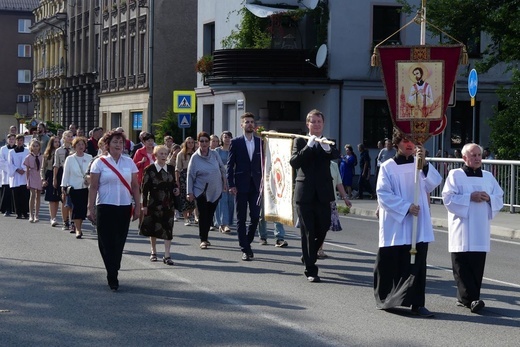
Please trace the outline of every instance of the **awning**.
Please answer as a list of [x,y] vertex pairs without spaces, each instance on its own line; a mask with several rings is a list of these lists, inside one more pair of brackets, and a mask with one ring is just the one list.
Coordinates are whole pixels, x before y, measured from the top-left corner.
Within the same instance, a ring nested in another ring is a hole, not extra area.
[[[264,0],[260,2],[256,0],[246,0],[246,8],[257,17],[265,18],[270,16],[274,14],[288,12],[297,9],[313,9],[318,5],[319,0],[286,0],[282,3],[280,3],[280,0]],[[272,5],[276,5],[276,7],[271,7]]]

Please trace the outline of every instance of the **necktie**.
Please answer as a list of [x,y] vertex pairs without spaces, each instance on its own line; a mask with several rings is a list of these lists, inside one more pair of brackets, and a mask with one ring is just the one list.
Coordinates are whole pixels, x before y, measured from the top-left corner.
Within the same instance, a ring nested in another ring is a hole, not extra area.
[[69,156],[70,152],[70,149],[69,148],[65,148],[65,158]]
[[40,169],[40,161],[38,156],[35,156],[35,161],[38,172]]

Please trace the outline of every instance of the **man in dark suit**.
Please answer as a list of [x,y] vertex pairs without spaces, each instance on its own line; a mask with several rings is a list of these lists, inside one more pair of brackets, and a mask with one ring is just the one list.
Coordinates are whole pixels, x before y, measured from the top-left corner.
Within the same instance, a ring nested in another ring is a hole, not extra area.
[[296,171],[296,180],[294,194],[294,198],[301,231],[302,251],[302,260],[305,266],[305,275],[309,282],[319,282],[318,269],[316,265],[317,253],[323,243],[331,223],[331,211],[330,202],[335,200],[332,178],[330,172],[330,161],[339,158],[339,152],[334,146],[324,143],[327,139],[322,136],[324,124],[324,115],[319,111],[315,109],[309,112],[306,119],[306,124],[309,130],[310,139],[296,138],[293,143],[292,156],[289,163]]
[[[241,126],[243,130],[243,135],[235,138],[231,142],[227,170],[227,175],[229,190],[230,193],[236,196],[237,226],[237,230],[240,246],[242,253],[242,260],[247,261],[251,260],[254,256],[251,246],[259,220],[260,211],[259,196],[262,178],[261,151],[262,142],[259,138],[254,136],[255,128],[254,114],[247,112],[241,116]],[[250,224],[246,229],[246,217],[248,206],[250,213]]]

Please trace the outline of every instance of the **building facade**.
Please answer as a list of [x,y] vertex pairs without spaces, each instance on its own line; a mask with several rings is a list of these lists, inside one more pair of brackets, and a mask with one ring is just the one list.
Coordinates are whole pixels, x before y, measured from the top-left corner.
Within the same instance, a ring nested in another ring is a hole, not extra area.
[[[30,29],[34,21],[32,10],[38,6],[38,0],[22,0],[14,1],[0,0],[0,31],[2,35],[2,53],[0,57],[0,73],[2,80],[0,87],[0,133],[6,135],[10,125],[14,125],[18,122],[19,132],[23,131],[22,123],[32,117],[34,105],[32,99],[33,59],[34,52],[32,46],[34,36]],[[0,141],[5,138],[1,135]],[[16,113],[18,119],[14,119]]]
[[[199,0],[198,39],[197,54],[199,58],[208,54],[213,55],[213,72],[198,82],[197,92],[199,129],[218,134],[225,129],[240,134],[239,115],[245,111],[252,111],[258,118],[258,123],[266,128],[283,132],[306,133],[305,116],[309,110],[316,108],[325,113],[325,135],[336,140],[340,149],[346,144],[364,143],[374,157],[377,153],[376,142],[391,136],[392,125],[379,67],[371,67],[371,56],[375,45],[389,36],[388,45],[418,45],[420,41],[420,26],[412,24],[390,38],[393,33],[411,20],[415,14],[408,15],[400,11],[400,5],[394,0],[364,1],[321,0],[317,1],[284,1],[288,8],[320,6],[328,13],[320,18],[326,22],[326,38],[320,41],[320,28],[325,23],[303,17],[296,23],[278,24],[280,15],[273,16],[268,28],[272,34],[271,48],[261,50],[227,49],[223,46],[242,19],[244,9],[262,17],[274,11],[268,8],[280,2],[274,0],[254,1],[230,0],[223,3],[206,0]],[[448,123],[444,134],[428,141],[426,147],[434,154],[438,147],[451,151],[472,140],[472,110],[467,89],[467,73],[475,60],[470,59],[470,66],[460,66],[457,81],[455,106],[447,110]],[[493,106],[499,103],[495,92],[498,85],[510,83],[509,76],[503,74],[499,67],[479,77],[479,92],[476,109],[476,141],[484,145],[489,142],[489,128],[485,120],[493,115]],[[439,38],[427,34],[427,44],[437,44]],[[470,58],[478,59],[480,52],[471,52]],[[487,43],[483,37],[482,48]],[[320,51],[322,43],[327,47]]]
[[102,126],[105,130],[122,126],[130,138],[136,140],[140,131],[145,130],[152,131],[154,122],[158,121],[172,105],[172,91],[178,89],[195,89],[197,76],[194,71],[196,59],[196,36],[197,2],[189,0],[41,0],[39,8],[34,12],[38,20],[33,29],[37,36],[35,46],[39,53],[39,59],[35,64],[38,74],[34,82],[34,93],[37,97],[36,115],[40,118],[57,122],[66,127],[73,123],[87,132],[95,126]]
[[35,22],[31,29],[35,36],[33,46],[35,55],[34,62],[33,96],[35,102],[34,117],[45,122],[50,121],[56,123],[63,124],[65,120],[65,114],[63,104],[63,89],[66,85],[67,70],[68,64],[68,27],[67,0],[57,0],[55,1],[39,1],[39,5],[34,11]]

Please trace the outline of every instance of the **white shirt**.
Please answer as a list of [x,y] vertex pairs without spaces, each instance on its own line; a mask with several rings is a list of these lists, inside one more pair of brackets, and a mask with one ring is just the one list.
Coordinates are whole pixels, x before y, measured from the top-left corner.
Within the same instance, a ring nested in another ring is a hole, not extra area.
[[70,155],[65,159],[63,175],[61,185],[62,187],[71,186],[75,189],[79,189],[88,188],[84,183],[84,176],[93,157],[85,152],[82,157],[77,156],[76,154]]
[[255,140],[254,136],[252,136],[251,140],[248,140],[246,136],[244,136],[246,145],[248,152],[250,160],[252,161],[253,153],[254,155],[255,144],[254,140]]
[[[382,163],[376,187],[380,207],[379,228],[379,247],[383,247],[405,245],[411,245],[412,231],[414,220],[413,215],[408,212],[410,206],[414,201],[416,163],[410,163],[398,165],[393,159]],[[418,204],[420,207],[420,211],[418,215],[418,225],[416,242],[429,242],[434,241],[434,237],[429,206],[428,194],[432,191],[441,183],[442,179],[437,170],[430,163],[426,178],[422,171],[419,180],[419,195]]]
[[6,145],[5,145],[0,148],[0,184],[3,185],[8,185],[9,183],[9,171],[8,158],[9,150]]
[[9,184],[11,188],[22,186],[27,184],[27,175],[25,171],[22,175],[15,171],[18,169],[22,169],[27,172],[27,167],[23,163],[26,157],[29,153],[29,151],[26,147],[22,152],[16,153],[13,149],[9,150],[8,158],[9,168]]
[[[132,202],[132,196],[118,176],[99,158],[94,161],[91,167],[91,173],[95,173],[100,174],[98,190],[96,201],[96,205],[103,204],[122,206],[130,205]],[[139,170],[131,158],[121,155],[117,163],[115,161],[109,154],[108,155],[101,157],[106,159],[115,169],[119,171],[130,187],[131,187],[132,174],[136,174]]]
[[[444,204],[448,211],[448,231],[449,237],[448,244],[449,252],[467,252],[471,251],[480,252],[489,252],[490,248],[490,222],[503,207],[503,191],[491,173],[482,169],[483,177],[467,176],[463,168],[450,170],[442,192]],[[490,197],[490,202],[475,202],[470,200],[471,193],[475,191],[485,191]]]

